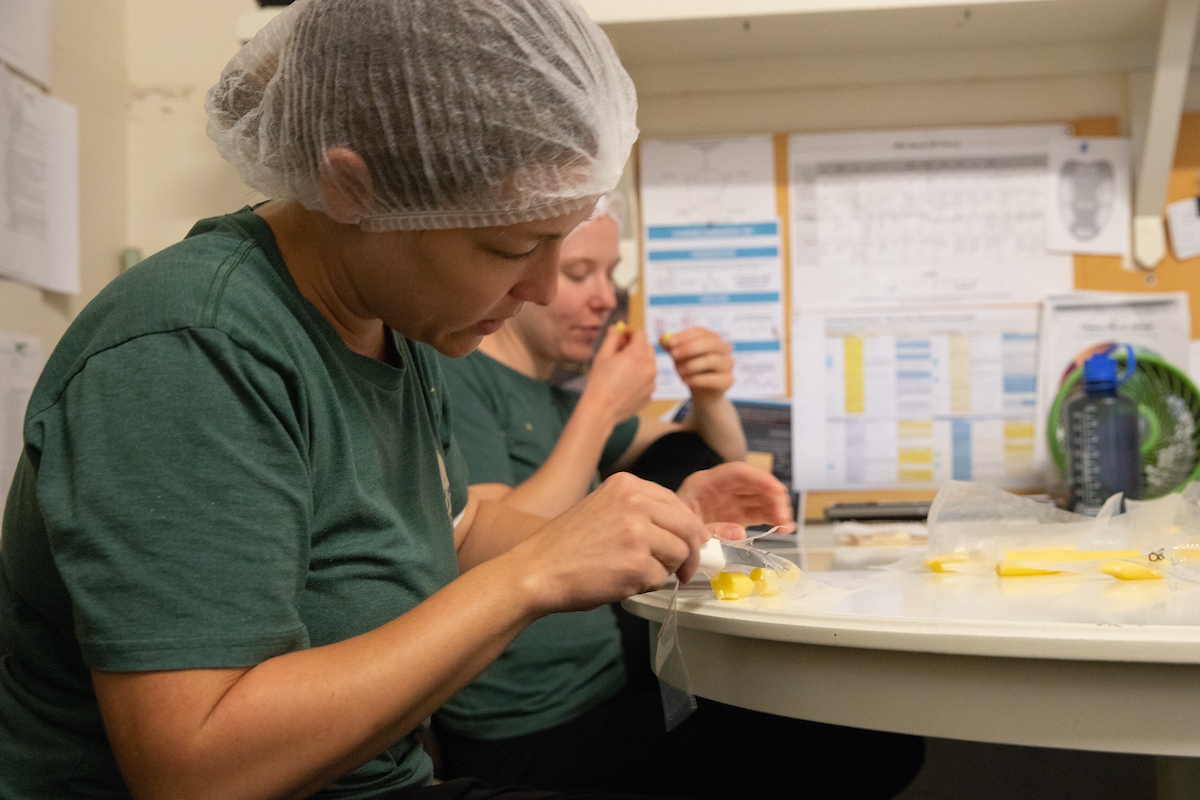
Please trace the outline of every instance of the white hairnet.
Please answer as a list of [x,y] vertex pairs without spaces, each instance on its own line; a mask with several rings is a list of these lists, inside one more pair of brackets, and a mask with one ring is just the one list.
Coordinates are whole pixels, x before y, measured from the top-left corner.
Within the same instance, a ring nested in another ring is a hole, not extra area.
[[598,199],[587,221],[593,220],[603,216],[609,216],[617,225],[619,236],[622,232],[624,227],[624,218],[626,211],[626,201],[624,195],[618,190],[614,189]]
[[[295,199],[308,208],[329,213],[319,171],[361,210],[346,220],[371,231],[504,225],[558,216],[578,209],[615,187],[636,135],[636,91],[603,32],[589,19],[576,0],[298,0],[276,17],[232,59],[206,98],[208,132],[224,158],[236,166],[245,182],[272,199]],[[359,176],[328,168],[330,148],[346,148],[365,161],[366,173]]]

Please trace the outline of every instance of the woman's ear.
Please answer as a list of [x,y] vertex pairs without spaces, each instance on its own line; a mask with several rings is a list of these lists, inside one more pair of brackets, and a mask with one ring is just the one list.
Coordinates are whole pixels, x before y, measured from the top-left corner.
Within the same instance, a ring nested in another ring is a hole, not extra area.
[[349,149],[337,147],[326,150],[319,169],[319,182],[328,215],[335,221],[344,224],[356,224],[370,213],[372,186],[369,170],[361,157]]

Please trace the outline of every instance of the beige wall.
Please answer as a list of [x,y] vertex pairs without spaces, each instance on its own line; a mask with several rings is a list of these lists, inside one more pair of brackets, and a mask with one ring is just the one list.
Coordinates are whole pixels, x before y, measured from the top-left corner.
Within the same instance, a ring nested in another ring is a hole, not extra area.
[[197,219],[233,211],[258,198],[241,182],[235,170],[222,160],[205,132],[204,94],[217,80],[223,67],[239,48],[236,32],[237,20],[244,12],[258,8],[255,0],[126,0],[129,21],[127,50],[130,91],[128,127],[129,199],[129,243],[149,255],[181,239]]
[[73,296],[54,294],[0,279],[0,330],[38,335],[49,352],[78,311],[120,272],[121,253],[126,246],[140,247],[146,256],[180,239],[197,219],[239,208],[256,197],[220,157],[204,132],[203,96],[239,45],[234,31],[240,14],[257,7],[254,0],[53,0],[53,95],[79,107],[81,294]]
[[119,254],[125,243],[127,226],[125,0],[55,0],[53,6],[53,43],[51,87],[54,96],[78,107],[79,131],[80,233],[82,293],[74,296],[60,295],[29,288],[9,281],[0,281],[0,330],[37,335],[49,351],[76,313],[118,272]]
[[[82,294],[75,297],[52,295],[0,280],[0,329],[38,334],[51,347],[79,308],[118,273],[119,252],[128,244],[148,255],[180,239],[197,219],[233,210],[258,199],[219,156],[204,131],[203,96],[237,48],[236,25],[242,14],[256,8],[255,0],[54,0],[54,94],[80,109]],[[1131,129],[1130,71],[1145,70],[1153,52],[1153,39],[1119,49],[1076,50],[1066,59],[1055,47],[980,53],[817,53],[803,58],[783,57],[692,63],[629,63],[640,94],[639,122],[645,136],[680,136],[785,131],[814,131],[1043,122],[1098,115],[1117,115]],[[1200,111],[1200,90],[1192,88],[1187,108]],[[615,31],[614,42],[622,50],[622,32]]]

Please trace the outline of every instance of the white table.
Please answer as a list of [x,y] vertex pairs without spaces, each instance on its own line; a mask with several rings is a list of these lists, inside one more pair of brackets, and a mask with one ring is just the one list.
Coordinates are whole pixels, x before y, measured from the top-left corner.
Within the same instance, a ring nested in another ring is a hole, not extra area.
[[[829,723],[921,735],[986,742],[1159,755],[1159,797],[1200,797],[1200,640],[1200,586],[1159,581],[1123,582],[1104,577],[997,578],[993,575],[950,575],[923,571],[813,570],[822,553],[808,552],[805,559],[812,582],[805,597],[717,601],[705,585],[683,588],[678,601],[678,637],[694,694],[751,709]],[[669,589],[627,599],[626,609],[651,621],[652,647],[669,602]],[[683,679],[668,668],[662,678],[678,687]]]

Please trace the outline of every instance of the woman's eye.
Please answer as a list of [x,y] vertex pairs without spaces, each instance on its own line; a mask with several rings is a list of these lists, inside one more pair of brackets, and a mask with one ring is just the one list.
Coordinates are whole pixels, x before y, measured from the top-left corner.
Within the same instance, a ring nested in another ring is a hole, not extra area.
[[537,248],[535,247],[527,252],[519,253],[512,253],[500,250],[494,250],[493,252],[497,255],[507,260],[519,260],[527,258],[533,255]]

